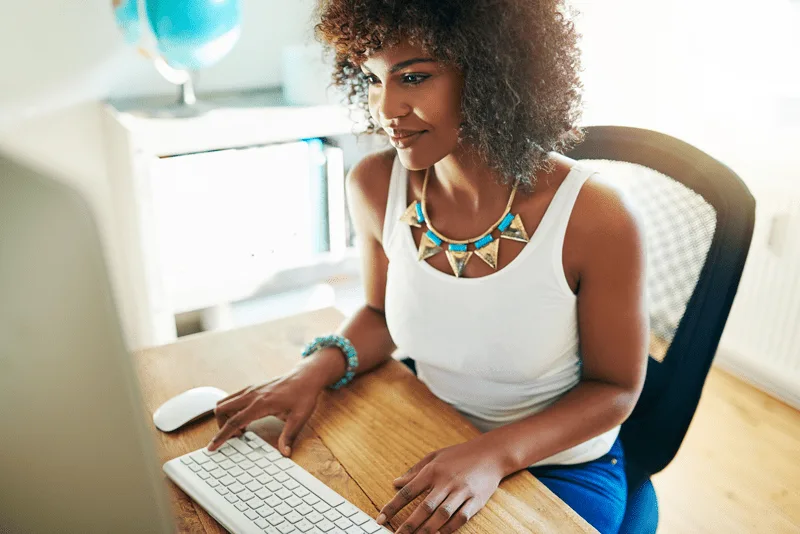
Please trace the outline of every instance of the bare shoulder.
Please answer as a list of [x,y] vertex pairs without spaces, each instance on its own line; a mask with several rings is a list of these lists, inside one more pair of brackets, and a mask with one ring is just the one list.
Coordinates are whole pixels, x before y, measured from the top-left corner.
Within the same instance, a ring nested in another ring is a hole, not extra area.
[[367,154],[349,170],[346,180],[347,193],[351,211],[354,221],[359,230],[368,232],[380,240],[386,208],[391,172],[396,152],[393,147]]
[[603,257],[618,261],[625,259],[632,260],[643,257],[645,247],[643,222],[640,214],[619,189],[601,180],[590,177],[585,183],[577,197],[572,217],[569,224],[569,230],[586,255],[581,258],[582,265],[586,268],[588,262],[594,262]]

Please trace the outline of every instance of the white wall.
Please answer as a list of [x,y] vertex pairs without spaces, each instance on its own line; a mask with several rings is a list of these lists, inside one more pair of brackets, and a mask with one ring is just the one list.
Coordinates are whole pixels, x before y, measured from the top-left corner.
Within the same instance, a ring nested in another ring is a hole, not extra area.
[[[110,0],[8,0],[0,8],[0,132],[7,131],[18,121],[84,102],[102,99],[152,94],[172,94],[176,89],[161,78],[149,62],[131,47],[125,45],[115,23]],[[219,63],[199,75],[198,91],[274,86],[280,84],[280,52],[283,45],[302,43],[311,38],[310,15],[314,0],[243,0],[242,36],[234,50]]]

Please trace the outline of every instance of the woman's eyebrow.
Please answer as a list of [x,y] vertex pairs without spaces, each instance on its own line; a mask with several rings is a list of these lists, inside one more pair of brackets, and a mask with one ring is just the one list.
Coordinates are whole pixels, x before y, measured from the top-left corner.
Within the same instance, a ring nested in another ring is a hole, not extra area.
[[[417,57],[400,62],[391,67],[390,73],[394,73],[400,70],[413,64],[419,63],[430,62],[436,62],[436,60],[432,58],[422,57]],[[365,64],[361,66],[369,72],[370,72],[368,66],[367,68]]]

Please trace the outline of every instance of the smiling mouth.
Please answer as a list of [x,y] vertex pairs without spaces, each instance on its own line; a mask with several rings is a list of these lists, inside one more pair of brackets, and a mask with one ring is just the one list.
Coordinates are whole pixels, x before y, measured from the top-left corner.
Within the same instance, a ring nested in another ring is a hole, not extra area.
[[401,136],[390,136],[391,143],[399,148],[406,148],[416,141],[423,133],[427,132],[427,130],[423,130],[421,131],[409,133]]

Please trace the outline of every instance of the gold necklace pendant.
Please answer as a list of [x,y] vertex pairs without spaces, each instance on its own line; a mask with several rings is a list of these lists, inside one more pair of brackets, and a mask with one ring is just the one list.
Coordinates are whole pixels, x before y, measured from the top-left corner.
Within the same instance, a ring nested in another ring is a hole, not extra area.
[[[444,250],[443,244],[448,243],[446,254],[450,265],[456,277],[461,277],[466,266],[473,254],[478,256],[493,269],[497,270],[500,239],[494,239],[492,233],[496,230],[500,230],[500,237],[523,242],[528,242],[529,238],[519,214],[511,214],[510,210],[514,200],[518,184],[514,184],[508,203],[500,219],[485,232],[476,238],[465,240],[452,240],[438,232],[434,227],[427,213],[426,196],[430,172],[428,167],[424,178],[421,202],[415,201],[410,204],[399,220],[414,227],[422,227],[423,222],[429,229],[421,236],[418,254],[419,261],[424,261]],[[468,250],[469,245],[475,247],[474,251]]]

